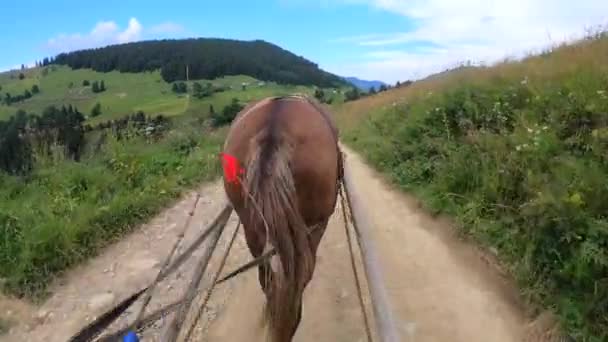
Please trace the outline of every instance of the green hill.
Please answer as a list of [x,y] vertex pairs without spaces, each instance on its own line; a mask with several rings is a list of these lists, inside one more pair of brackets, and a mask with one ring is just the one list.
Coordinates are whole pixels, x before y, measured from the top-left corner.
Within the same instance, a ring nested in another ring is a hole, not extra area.
[[[227,104],[234,98],[246,102],[264,97],[297,92],[313,94],[313,87],[300,85],[279,84],[275,82],[263,82],[249,76],[238,75],[227,76],[212,80],[196,80],[188,82],[188,92],[184,94],[177,94],[172,91],[172,84],[165,82],[158,71],[135,73],[113,71],[109,72],[97,72],[90,69],[80,69],[74,70],[66,66],[51,65],[14,72],[0,73],[0,120],[6,119],[21,109],[29,113],[39,114],[49,105],[64,106],[72,105],[88,116],[97,102],[101,104],[101,115],[88,120],[93,123],[124,117],[140,110],[150,114],[161,114],[167,116],[173,116],[202,110],[206,112],[211,104],[222,107]],[[192,93],[192,87],[195,82],[203,85],[208,83],[226,88],[223,92],[216,93],[210,97],[199,99],[187,95]],[[38,86],[40,92],[23,101],[15,102],[7,106],[5,100],[6,92],[14,96],[22,93],[27,90],[31,90],[34,85]],[[93,92],[92,85],[93,81],[104,82],[105,91],[97,93]],[[84,81],[89,81],[89,85],[83,86]],[[18,74],[23,74],[24,78],[20,79]]]
[[229,75],[247,75],[265,81],[270,81],[284,84],[315,85],[321,87],[332,87],[346,85],[345,81],[338,77],[322,70],[315,64],[275,45],[261,40],[247,41],[224,39],[200,38],[196,39],[164,40],[144,41],[60,54],[52,61],[45,60],[42,64],[53,63],[67,65],[75,69],[86,68],[104,72],[113,71],[136,72],[160,70],[163,79],[168,82],[191,79],[212,79]]
[[395,89],[336,107],[345,140],[367,157],[368,161],[382,171],[400,188],[416,194],[431,210],[449,214],[455,218],[460,232],[475,239],[497,256],[520,284],[523,296],[530,302],[556,314],[565,333],[577,341],[608,341],[608,112],[608,33],[598,33],[574,44],[563,46],[519,62],[511,61],[484,68],[463,68],[427,78],[402,89]]

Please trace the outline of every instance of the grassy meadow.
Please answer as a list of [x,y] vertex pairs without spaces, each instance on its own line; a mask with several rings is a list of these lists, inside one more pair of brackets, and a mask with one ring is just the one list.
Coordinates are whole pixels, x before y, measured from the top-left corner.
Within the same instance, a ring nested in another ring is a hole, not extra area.
[[520,284],[524,298],[535,307],[555,313],[564,332],[577,341],[608,341],[608,62],[608,34],[600,33],[571,45],[564,45],[520,61],[507,61],[491,67],[462,68],[416,82],[410,86],[334,107],[345,142],[362,153],[371,164],[383,172],[397,187],[417,195],[434,213],[445,213],[455,218],[458,230],[465,236],[472,238],[497,256]]
[[[177,97],[171,91],[171,85],[161,80],[160,72],[136,73],[122,73],[116,72],[100,73],[86,69],[72,70],[63,66],[52,65],[44,68],[34,68],[23,71],[25,77],[22,81],[15,77],[11,79],[9,75],[17,74],[22,71],[15,71],[9,74],[3,74],[0,78],[0,84],[3,94],[7,92],[12,94],[21,93],[37,83],[41,92],[28,99],[10,106],[0,105],[0,118],[4,119],[15,113],[17,109],[22,109],[29,113],[41,113],[46,106],[53,105],[73,105],[85,114],[89,114],[95,103],[100,102],[102,113],[96,120],[107,120],[121,117],[145,108],[151,113],[162,113],[168,116],[182,113],[188,105],[187,97]],[[85,80],[91,82],[104,80],[106,91],[99,93],[93,93],[91,85],[83,86]]]
[[[285,95],[298,92],[312,95],[315,90],[311,87],[278,84],[274,82],[261,82],[249,76],[228,76],[212,80],[193,80],[187,83],[190,92],[195,81],[201,84],[211,83],[216,86],[226,86],[227,90],[202,99],[194,98],[188,94],[177,94],[171,91],[172,84],[163,81],[159,71],[139,73],[123,73],[116,71],[104,73],[86,69],[74,70],[66,66],[50,65],[51,66],[14,71],[0,74],[0,93],[3,98],[7,92],[13,95],[21,94],[35,85],[39,86],[40,92],[29,99],[8,106],[3,103],[0,104],[0,120],[4,120],[15,114],[18,109],[22,109],[29,113],[39,114],[48,106],[72,105],[88,116],[97,102],[101,104],[101,115],[88,118],[88,123],[92,124],[120,118],[138,111],[157,115],[172,116],[209,110],[209,105],[213,105],[216,110],[228,105],[233,97],[244,103],[268,96]],[[106,90],[97,94],[92,91],[92,81],[104,81]],[[339,92],[335,95],[336,101],[341,101],[343,95]],[[24,80],[17,77],[21,72],[25,75]],[[83,85],[84,80],[89,81],[90,85]],[[244,90],[242,84],[247,84]],[[326,92],[332,94],[329,88]]]

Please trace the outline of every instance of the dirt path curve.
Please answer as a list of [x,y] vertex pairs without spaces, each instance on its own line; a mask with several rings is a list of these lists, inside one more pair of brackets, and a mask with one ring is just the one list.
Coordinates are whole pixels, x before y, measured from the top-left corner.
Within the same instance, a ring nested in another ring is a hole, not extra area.
[[[348,150],[347,159],[375,227],[372,236],[377,247],[387,288],[404,341],[522,341],[526,322],[515,291],[483,255],[454,237],[446,225],[423,214],[414,201],[391,189],[355,154]],[[135,289],[141,288],[153,278],[182,225],[195,195],[191,194],[134,233],[107,249],[101,256],[71,271],[54,288],[54,295],[40,308],[32,312],[34,318],[29,327],[20,326],[0,339],[11,341],[64,341],[83,324]],[[336,342],[365,341],[365,335],[351,269],[343,224],[338,206],[319,249],[319,256],[314,277],[305,293],[303,319],[295,341]],[[262,341],[259,323],[263,298],[253,271],[221,286],[213,295],[210,305],[195,333],[206,341]],[[202,198],[186,240],[190,241],[219,210],[224,196],[219,182],[200,189]],[[182,268],[182,272],[161,284],[150,305],[153,310],[180,297],[190,279],[193,260]],[[227,269],[231,269],[250,259],[241,233],[228,260]],[[157,340],[161,322],[144,336],[144,341]],[[232,232],[236,219],[234,213],[226,230]],[[124,324],[132,319],[133,310],[117,324]],[[211,266],[212,271],[217,266],[220,253],[216,253]],[[227,245],[229,234],[224,233],[219,246]]]

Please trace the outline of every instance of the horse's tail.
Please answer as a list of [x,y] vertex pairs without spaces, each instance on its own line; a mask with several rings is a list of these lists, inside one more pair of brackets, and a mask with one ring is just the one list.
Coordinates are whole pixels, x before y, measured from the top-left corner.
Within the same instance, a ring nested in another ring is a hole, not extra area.
[[[271,341],[276,342],[290,341],[299,321],[300,307],[305,280],[312,266],[313,256],[308,242],[306,226],[299,212],[294,179],[290,165],[292,149],[290,144],[280,131],[271,126],[257,135],[251,145],[251,157],[248,164],[245,190],[249,192],[247,204],[251,222],[253,227],[265,228],[266,242],[265,251],[274,246],[277,253],[271,262],[272,271],[268,270],[271,274],[266,285],[267,300],[265,310],[265,320],[269,329]],[[277,255],[281,262],[276,262]]]

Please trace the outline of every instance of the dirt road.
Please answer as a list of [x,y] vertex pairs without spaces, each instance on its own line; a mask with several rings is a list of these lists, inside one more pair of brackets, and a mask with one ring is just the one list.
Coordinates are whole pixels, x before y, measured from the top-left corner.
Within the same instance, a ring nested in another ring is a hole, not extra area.
[[[391,189],[355,154],[348,151],[348,162],[375,227],[372,236],[377,247],[387,288],[404,341],[523,341],[526,321],[514,290],[482,253],[454,237],[447,224],[430,218],[421,211],[413,200]],[[153,279],[185,220],[195,195],[190,194],[134,233],[107,249],[102,255],[71,271],[53,286],[54,295],[39,308],[12,310],[10,314],[20,316],[24,323],[0,338],[9,341],[65,341],[81,326],[131,292],[144,286]],[[348,248],[340,212],[338,207],[321,244],[315,274],[305,293],[302,323],[296,335],[296,342],[313,341],[318,342],[365,341],[365,333],[349,259]],[[254,271],[223,284],[213,295],[210,305],[196,331],[196,335],[206,341],[260,341],[259,321],[263,299]],[[224,195],[219,182],[200,188],[202,198],[185,240],[190,241],[219,211]],[[190,272],[194,261],[190,260],[177,275],[163,282],[155,293],[150,308],[155,309],[178,298],[183,294],[191,276]],[[243,237],[240,233],[225,269],[229,270],[250,259]],[[234,213],[220,242],[220,247],[226,245],[236,222]],[[161,321],[145,334],[143,341],[157,340]],[[120,326],[133,319],[134,308],[114,326]],[[210,269],[217,267],[220,252],[215,255]],[[0,307],[4,315],[9,309]]]

